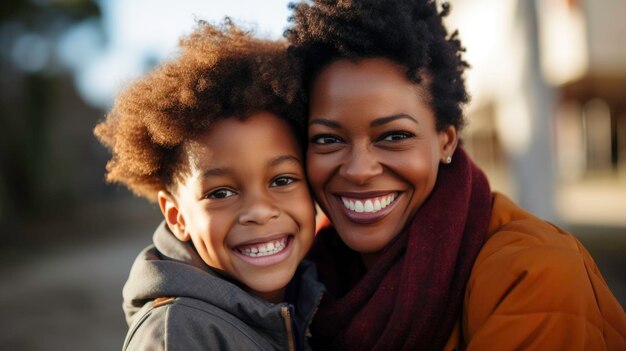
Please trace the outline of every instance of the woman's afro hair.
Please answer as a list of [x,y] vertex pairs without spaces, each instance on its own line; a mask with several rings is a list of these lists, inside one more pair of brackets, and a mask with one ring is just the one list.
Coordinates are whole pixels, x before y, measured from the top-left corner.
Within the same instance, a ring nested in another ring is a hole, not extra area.
[[448,126],[454,126],[460,130],[464,124],[462,107],[469,99],[464,83],[463,72],[468,66],[461,56],[463,50],[457,32],[448,35],[442,20],[449,12],[450,6],[446,3],[441,5],[441,12],[437,7],[437,2],[433,0],[315,0],[289,4],[294,14],[290,17],[291,27],[284,33],[290,44],[290,54],[304,66],[304,88],[309,87],[319,71],[329,64],[340,59],[358,60],[365,58],[382,57],[397,63],[406,68],[406,77],[417,84],[424,82],[428,84],[427,90],[429,102],[435,113],[437,130],[441,131]]
[[277,42],[255,38],[250,31],[242,30],[227,17],[221,25],[212,25],[203,21],[198,22],[197,27],[190,35],[179,40],[180,51],[176,57],[132,84],[118,96],[111,111],[102,122],[97,125],[94,132],[101,142],[111,150],[112,156],[107,165],[106,181],[124,184],[136,194],[155,202],[158,190],[170,189],[177,174],[180,170],[179,154],[185,141],[208,130],[212,123],[218,120],[232,117],[243,119],[257,112],[268,111],[286,120],[298,135],[304,130],[305,109],[300,86],[300,74],[290,62],[287,55],[287,44],[283,41]]

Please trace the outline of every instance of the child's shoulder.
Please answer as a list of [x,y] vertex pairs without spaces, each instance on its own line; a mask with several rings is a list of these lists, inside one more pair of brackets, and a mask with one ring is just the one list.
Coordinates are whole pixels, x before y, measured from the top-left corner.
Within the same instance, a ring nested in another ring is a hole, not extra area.
[[149,349],[160,350],[178,349],[191,350],[222,349],[243,349],[247,350],[264,349],[272,349],[271,345],[254,330],[243,321],[218,307],[204,301],[187,297],[181,297],[173,298],[163,297],[147,303],[137,317],[135,323],[130,327],[123,350]]

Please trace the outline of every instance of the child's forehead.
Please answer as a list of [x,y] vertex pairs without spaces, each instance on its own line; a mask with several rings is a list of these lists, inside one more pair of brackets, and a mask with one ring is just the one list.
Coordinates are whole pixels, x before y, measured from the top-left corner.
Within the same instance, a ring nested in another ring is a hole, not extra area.
[[186,144],[193,149],[211,147],[219,149],[222,144],[227,144],[233,142],[240,144],[250,144],[250,139],[257,141],[273,141],[277,138],[281,141],[285,142],[296,141],[297,138],[288,121],[271,112],[264,111],[250,114],[244,117],[234,116],[222,117],[211,122],[209,126],[187,139]]
[[185,141],[182,149],[184,158],[188,160],[188,164],[196,169],[206,167],[208,163],[235,164],[245,161],[249,162],[258,158],[268,160],[281,155],[291,155],[301,163],[301,151],[295,134],[286,120],[268,112],[263,112],[250,115],[245,118],[233,117],[224,118],[214,121],[208,129]]

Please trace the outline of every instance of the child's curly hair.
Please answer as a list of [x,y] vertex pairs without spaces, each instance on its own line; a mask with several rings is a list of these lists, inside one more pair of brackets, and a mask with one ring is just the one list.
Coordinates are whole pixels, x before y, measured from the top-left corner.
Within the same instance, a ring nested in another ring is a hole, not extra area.
[[309,88],[319,71],[334,61],[344,58],[354,60],[377,57],[386,58],[403,66],[409,79],[418,84],[422,82],[428,83],[429,102],[435,113],[437,130],[440,131],[451,125],[460,130],[464,124],[462,105],[468,101],[469,97],[464,84],[463,72],[468,66],[461,56],[463,50],[456,31],[449,36],[442,20],[449,12],[449,5],[445,2],[440,13],[437,8],[437,2],[433,0],[314,0],[289,4],[294,13],[290,20],[292,26],[284,33],[291,45],[289,49],[295,59],[301,62],[305,67],[303,88]]
[[136,194],[155,202],[158,190],[170,189],[180,167],[179,154],[185,140],[207,131],[210,125],[217,120],[234,117],[243,119],[257,112],[267,111],[287,120],[298,137],[304,129],[305,112],[303,100],[299,94],[300,75],[287,58],[286,43],[254,38],[251,32],[238,27],[227,17],[219,27],[200,20],[192,34],[180,40],[181,51],[175,59],[161,66],[131,85],[117,97],[113,108],[104,121],[96,126],[94,133],[104,145],[111,149],[112,157],[107,164],[107,182],[123,183]]

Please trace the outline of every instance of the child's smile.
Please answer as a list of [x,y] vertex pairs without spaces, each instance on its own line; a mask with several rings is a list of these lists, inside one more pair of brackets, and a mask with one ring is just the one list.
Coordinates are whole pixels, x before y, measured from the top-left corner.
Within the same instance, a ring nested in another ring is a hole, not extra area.
[[293,247],[291,244],[294,237],[293,235],[280,234],[257,240],[255,239],[236,245],[233,249],[240,257],[240,258],[253,265],[262,266],[268,266],[279,262],[288,257]]

